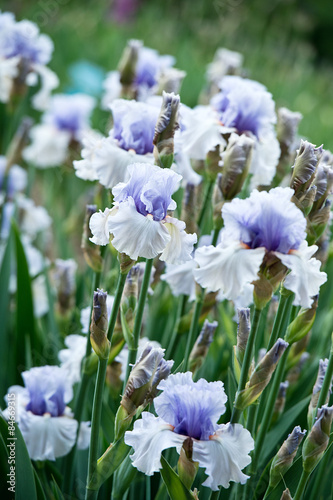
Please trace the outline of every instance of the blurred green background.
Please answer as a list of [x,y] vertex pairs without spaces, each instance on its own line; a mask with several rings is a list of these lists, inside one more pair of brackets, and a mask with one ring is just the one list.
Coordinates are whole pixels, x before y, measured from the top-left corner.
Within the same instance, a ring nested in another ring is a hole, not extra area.
[[2,9],[14,11],[18,20],[27,18],[37,23],[42,31],[50,35],[55,43],[55,52],[50,65],[57,73],[61,80],[60,90],[69,90],[71,85],[69,67],[77,61],[88,61],[107,71],[115,69],[127,38],[138,38],[144,40],[145,45],[175,56],[177,61],[176,66],[188,72],[181,93],[182,101],[190,105],[195,105],[203,84],[206,64],[211,61],[217,48],[223,46],[243,53],[248,76],[265,84],[272,93],[278,106],[286,106],[295,111],[300,111],[304,117],[300,127],[301,134],[317,145],[323,143],[326,148],[333,149],[333,45],[331,41],[333,25],[333,11],[330,0],[272,0],[268,2],[257,0],[166,0],[162,1],[144,0],[121,0],[111,2],[104,0],[47,0],[29,1],[10,0],[2,2]]

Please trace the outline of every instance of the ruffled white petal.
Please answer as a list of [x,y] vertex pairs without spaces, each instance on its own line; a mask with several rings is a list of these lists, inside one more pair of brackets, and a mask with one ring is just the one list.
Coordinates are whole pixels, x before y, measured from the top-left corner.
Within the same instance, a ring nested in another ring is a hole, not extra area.
[[144,216],[137,212],[133,199],[130,197],[125,201],[120,204],[117,213],[113,216],[108,218],[108,227],[113,236],[112,245],[120,252],[126,253],[131,259],[136,260],[140,257],[144,257],[150,259],[155,257],[164,250],[171,238],[170,234],[162,222],[156,221],[150,215]]
[[100,211],[93,214],[90,219],[89,224],[90,229],[93,235],[93,237],[89,239],[97,245],[101,245],[103,246],[108,244],[110,239],[110,232],[108,224],[109,219],[112,215],[113,209],[106,208],[103,213],[100,209]]
[[177,172],[182,175],[183,179],[182,184],[185,185],[188,183],[195,185],[199,185],[202,180],[202,176],[195,172],[192,167],[189,156],[183,152],[182,134],[178,129],[175,134],[174,141],[175,149],[174,154],[174,158],[175,162],[171,168]]
[[30,458],[34,460],[54,460],[59,457],[66,455],[71,449],[75,443],[77,430],[78,426],[78,422],[72,418],[66,416],[56,417],[51,417],[48,413],[41,417],[30,412],[25,412],[20,415],[19,426],[26,444]]
[[327,273],[320,271],[321,262],[311,256],[317,251],[318,247],[315,245],[308,247],[307,242],[304,241],[298,250],[295,250],[286,255],[275,251],[275,253],[282,263],[292,271],[285,277],[284,286],[295,293],[294,305],[299,305],[305,308],[310,308],[313,301],[313,297],[319,293],[320,286],[327,281]]
[[41,124],[33,127],[30,132],[31,144],[23,150],[23,157],[27,162],[32,163],[39,168],[45,168],[59,166],[65,162],[68,152],[68,147],[70,142],[71,136],[69,132],[64,130],[59,130],[52,125],[48,124]]
[[257,274],[265,254],[265,249],[261,247],[254,249],[245,249],[239,242],[231,244],[225,248],[220,244],[216,247],[212,246],[204,247],[199,248],[195,253],[195,260],[200,267],[193,271],[195,279],[202,287],[212,291],[222,290],[226,298],[233,300],[237,299],[243,291],[245,285],[252,282],[258,278]]
[[208,476],[203,485],[209,487],[214,491],[218,490],[219,485],[227,489],[230,485],[230,481],[236,482],[244,484],[249,477],[240,471],[252,461],[249,454],[254,447],[254,442],[249,431],[245,429],[239,424],[229,424],[224,425],[220,425],[218,430],[211,436],[209,441],[203,441],[193,440],[193,453],[192,460],[199,462],[200,466],[205,468]]
[[40,275],[33,280],[32,281],[33,303],[35,316],[39,318],[45,315],[49,310],[49,304],[48,297],[47,293],[46,280],[44,275]]
[[160,278],[168,283],[172,291],[173,295],[178,296],[182,294],[186,295],[190,298],[187,300],[191,301],[195,300],[195,282],[194,278],[193,271],[197,266],[196,260],[191,259],[193,260],[189,260],[183,264],[177,265],[167,264],[166,273]]
[[82,179],[92,181],[98,180],[98,177],[95,168],[94,162],[95,152],[102,146],[103,142],[103,136],[94,130],[90,130],[84,134],[82,140],[83,148],[81,152],[82,160],[73,161],[73,165],[75,170],[76,176]]
[[107,138],[103,138],[99,146],[95,151],[93,164],[96,175],[100,183],[107,188],[111,189],[117,184],[128,180],[129,175],[127,170],[127,166],[135,162],[146,163],[154,163],[153,155],[137,155],[133,150],[127,151],[118,147],[114,140],[109,137]]
[[191,254],[192,254],[194,245],[197,241],[197,234],[189,234],[185,232],[185,223],[174,218],[167,216],[165,220],[165,225],[171,237],[159,259],[165,261],[171,264],[181,264],[192,259]]
[[173,427],[162,419],[153,415],[148,412],[142,412],[142,419],[136,421],[134,425],[133,431],[126,431],[124,440],[126,444],[133,447],[134,452],[131,456],[132,463],[138,470],[150,476],[161,468],[161,463],[160,459],[162,451],[168,448],[176,447],[178,452],[180,452],[181,447],[186,437],[172,432]]
[[218,114],[209,106],[198,106],[192,110],[187,110],[182,121],[186,129],[182,131],[183,153],[188,155],[192,159],[205,160],[207,153],[212,150],[218,145],[225,144],[225,141],[222,136],[223,128],[219,121]]
[[[87,340],[84,336],[76,334],[72,334],[65,338],[65,343],[68,349],[63,349],[59,351],[58,356],[60,362],[60,366],[66,371],[68,379],[72,384],[79,382],[81,379],[81,368],[82,360],[85,354],[86,350]],[[90,315],[90,306],[89,309],[89,317]]]
[[280,148],[279,143],[273,130],[269,130],[267,134],[255,141],[255,145],[253,149],[252,158],[250,168],[250,173],[252,174],[251,181],[251,189],[263,185],[265,186],[270,185],[276,172],[276,167],[278,163],[280,155]]

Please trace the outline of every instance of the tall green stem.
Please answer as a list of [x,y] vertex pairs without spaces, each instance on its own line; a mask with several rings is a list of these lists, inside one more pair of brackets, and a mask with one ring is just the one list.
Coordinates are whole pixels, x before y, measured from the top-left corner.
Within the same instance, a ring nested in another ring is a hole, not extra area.
[[201,311],[204,300],[205,294],[205,289],[201,289],[201,294],[197,295],[194,312],[192,318],[190,329],[187,340],[184,358],[184,362],[183,367],[184,371],[189,370],[189,358],[192,348],[194,344],[198,328],[198,325]]
[[332,340],[330,353],[329,360],[324,379],[322,387],[320,391],[320,393],[318,401],[316,411],[316,415],[318,410],[318,409],[322,407],[325,403],[327,396],[328,396],[332,381],[333,371],[333,333],[332,335]]
[[298,484],[296,492],[294,498],[293,496],[293,500],[301,500],[301,499],[303,496],[308,479],[310,475],[310,473],[303,470],[300,480]]
[[[87,481],[86,492],[86,500],[93,500],[97,498],[98,492],[95,485],[95,474],[97,463],[99,448],[99,437],[102,403],[104,388],[108,359],[103,359],[99,359],[93,404],[91,427],[91,435],[89,452]],[[119,275],[116,292],[111,314],[107,337],[109,341],[111,341],[115,325],[123,291],[126,280],[127,273],[120,273]]]
[[238,422],[243,411],[236,408],[237,402],[237,394],[241,392],[245,387],[247,381],[249,369],[251,364],[252,356],[253,349],[256,335],[256,331],[257,332],[261,314],[261,310],[255,309],[252,321],[251,328],[246,347],[243,362],[237,391],[235,403],[232,414],[230,422],[234,424]]
[[178,305],[177,311],[176,318],[173,331],[166,351],[166,359],[171,359],[172,357],[175,343],[178,333],[179,324],[187,301],[188,297],[187,295],[182,295],[182,296],[178,298],[180,299]]
[[268,431],[272,416],[276,399],[284,373],[286,363],[290,347],[289,345],[282,356],[278,364],[273,381],[273,383],[270,389],[262,420],[261,422],[256,441],[254,453],[252,461],[251,468],[254,471],[256,471],[261,451],[267,431]]
[[205,197],[203,205],[199,216],[198,223],[200,230],[202,230],[202,227],[207,209],[211,201],[212,193],[214,185],[214,180],[210,180],[207,188]]
[[145,270],[139,298],[138,303],[134,324],[133,333],[133,342],[131,346],[129,346],[129,351],[127,367],[126,372],[126,376],[124,382],[125,386],[132,366],[136,361],[138,346],[143,314],[147,296],[150,280],[151,273],[153,264],[153,259],[147,259],[146,262]]

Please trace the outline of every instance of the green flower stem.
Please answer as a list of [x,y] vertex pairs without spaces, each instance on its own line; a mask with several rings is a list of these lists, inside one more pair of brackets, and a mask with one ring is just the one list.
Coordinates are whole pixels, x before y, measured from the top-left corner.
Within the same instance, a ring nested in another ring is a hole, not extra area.
[[[237,392],[238,393],[242,391],[245,387],[248,378],[248,374],[251,363],[253,349],[256,335],[256,331],[257,332],[261,314],[261,310],[255,308],[254,313],[252,320],[251,328],[246,347],[239,381]],[[236,395],[236,399],[231,418],[230,422],[233,424],[238,422],[242,413],[242,410],[237,409],[235,405],[237,404],[237,394]]]
[[328,467],[331,456],[332,448],[329,448],[325,453],[321,461],[320,462],[313,486],[312,487],[311,496],[310,494],[309,500],[317,500],[320,496],[321,491],[323,484],[325,484],[324,476],[327,474],[327,467]]
[[[78,392],[75,403],[74,412],[74,417],[78,422],[79,426],[81,421],[87,388],[88,387],[91,376],[83,372],[82,374]],[[70,493],[73,481],[73,476],[72,472],[74,464],[76,449],[76,443],[70,453],[65,458],[63,464],[64,477],[63,478],[63,492]],[[94,274],[92,295],[97,288],[99,287],[101,278],[101,272],[95,272]],[[89,356],[91,352],[91,346],[89,329],[88,327],[86,351],[84,361]],[[91,305],[90,317],[91,317],[93,306],[93,302],[92,300]]]
[[248,414],[247,423],[246,427],[252,435],[253,433],[255,421],[256,414],[258,406],[257,404],[253,404],[249,407]]
[[212,193],[214,185],[215,180],[210,180],[208,185],[207,188],[204,201],[199,217],[198,222],[198,226],[201,231],[202,227],[207,210],[211,201]]
[[[99,439],[100,423],[103,396],[106,373],[108,363],[108,359],[99,359],[93,404],[91,427],[91,435],[89,452],[87,481],[86,494],[86,500],[96,500],[98,493],[98,489],[94,489],[95,473],[97,466],[97,462],[99,449],[98,444]],[[115,297],[112,309],[107,336],[108,340],[111,341],[115,325],[123,291],[126,280],[127,273],[120,273],[118,279],[117,288],[115,293]]]
[[153,259],[147,259],[146,262],[145,270],[139,298],[138,303],[134,324],[133,333],[133,342],[132,346],[129,346],[129,351],[128,360],[124,384],[124,388],[129,376],[132,364],[135,364],[136,360],[139,340],[144,308],[147,296],[150,280],[151,273],[153,265]]
[[303,496],[303,494],[305,490],[306,485],[310,475],[310,472],[306,472],[303,470],[300,480],[298,484],[296,492],[294,498],[293,496],[293,500],[301,500]]
[[[267,351],[271,349],[279,337],[283,336],[289,322],[291,308],[292,302],[294,295],[287,296],[281,293],[280,297],[277,313],[275,317],[273,326],[267,348]],[[255,424],[254,425],[254,429],[257,429],[259,424],[258,420],[265,410],[267,403],[268,391],[264,391],[260,398],[260,402],[257,408]]]
[[216,491],[212,491],[210,498],[210,500],[218,500],[219,498],[220,493],[220,489]]
[[173,353],[174,348],[178,333],[178,329],[181,317],[182,317],[183,313],[188,297],[187,295],[182,295],[179,299],[176,317],[174,327],[166,352],[166,359],[172,359]]
[[331,385],[333,373],[333,333],[331,339],[331,348],[330,353],[329,360],[323,383],[320,393],[317,405],[315,414],[317,414],[318,409],[322,407],[325,403],[327,396],[328,396]]
[[205,289],[201,289],[201,293],[197,295],[194,312],[192,318],[190,329],[187,340],[184,358],[183,371],[189,370],[189,359],[192,347],[193,347],[197,334],[198,326],[200,315],[204,300],[205,294]]
[[212,241],[211,245],[212,244],[213,246],[217,246],[216,245],[220,231],[222,229],[218,228],[215,228],[214,231]]
[[275,402],[277,397],[281,381],[282,381],[285,369],[286,362],[291,345],[289,345],[282,356],[278,364],[273,381],[273,383],[270,389],[262,420],[260,426],[257,437],[251,466],[251,471],[256,471],[261,451],[271,420],[274,409]]

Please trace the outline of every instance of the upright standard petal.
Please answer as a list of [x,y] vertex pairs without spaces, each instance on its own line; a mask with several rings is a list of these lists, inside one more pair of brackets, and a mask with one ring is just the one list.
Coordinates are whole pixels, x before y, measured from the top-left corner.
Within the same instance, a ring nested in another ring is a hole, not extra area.
[[176,447],[179,453],[186,436],[182,436],[173,432],[173,426],[167,423],[161,418],[155,416],[148,412],[142,412],[142,419],[136,421],[134,425],[133,431],[126,431],[124,440],[126,444],[133,447],[134,452],[130,457],[135,468],[149,476],[158,471],[161,467],[161,463],[160,459],[162,451],[167,448]]
[[126,253],[132,260],[137,260],[139,256],[150,259],[155,257],[164,250],[171,238],[169,233],[162,222],[155,221],[151,215],[144,216],[137,212],[133,198],[129,198],[120,204],[117,213],[113,216],[108,218],[108,227],[113,236],[112,245],[120,252]]
[[230,485],[230,481],[232,481],[244,484],[249,476],[242,473],[242,469],[248,465],[251,461],[249,454],[254,448],[254,442],[249,431],[245,429],[239,424],[228,424],[224,425],[220,425],[218,430],[212,435],[208,441],[203,441],[193,440],[193,451],[192,460],[199,462],[200,466],[205,468],[208,476],[203,485],[209,487],[214,491],[218,490],[219,485],[227,489]]
[[286,255],[275,251],[275,253],[282,263],[291,270],[285,279],[284,286],[295,293],[294,305],[299,305],[305,308],[310,308],[312,304],[313,300],[312,298],[319,293],[320,286],[327,281],[327,274],[320,271],[321,262],[311,256],[317,251],[318,247],[315,245],[309,247],[305,240],[297,251],[293,251]]
[[265,248],[261,247],[253,249],[247,249],[239,242],[231,244],[225,248],[220,244],[216,247],[212,246],[204,247],[199,248],[195,253],[195,260],[200,267],[193,271],[195,279],[202,287],[212,291],[222,290],[226,298],[233,300],[240,296],[243,290],[245,285],[252,282],[258,278],[258,272],[265,254]]

